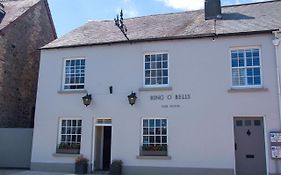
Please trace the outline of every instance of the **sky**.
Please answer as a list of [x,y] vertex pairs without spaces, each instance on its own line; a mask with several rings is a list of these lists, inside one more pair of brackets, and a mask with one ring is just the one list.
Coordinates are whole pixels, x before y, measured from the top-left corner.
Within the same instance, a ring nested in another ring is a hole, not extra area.
[[[124,13],[124,18],[129,18],[139,16],[143,16],[156,14],[169,13],[202,9],[204,5],[204,0],[81,0],[77,1],[63,0],[48,0],[57,33],[58,37],[59,37],[84,24],[90,20],[113,20],[120,11],[122,9]],[[221,0],[222,5],[241,4],[246,3],[250,3],[265,0]]]

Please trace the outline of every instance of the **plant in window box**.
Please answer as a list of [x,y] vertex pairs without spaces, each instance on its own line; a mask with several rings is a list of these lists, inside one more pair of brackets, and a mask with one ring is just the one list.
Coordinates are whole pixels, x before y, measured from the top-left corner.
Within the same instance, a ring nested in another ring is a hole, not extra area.
[[122,161],[120,160],[113,160],[110,167],[110,175],[121,175],[122,173]]
[[143,145],[141,149],[141,155],[144,156],[167,156],[167,145]]
[[89,160],[82,155],[78,156],[75,160],[75,174],[87,174],[88,170],[88,162]]
[[71,154],[79,154],[80,152],[80,144],[76,143],[77,144],[74,144],[60,143],[57,148],[56,152],[58,153]]

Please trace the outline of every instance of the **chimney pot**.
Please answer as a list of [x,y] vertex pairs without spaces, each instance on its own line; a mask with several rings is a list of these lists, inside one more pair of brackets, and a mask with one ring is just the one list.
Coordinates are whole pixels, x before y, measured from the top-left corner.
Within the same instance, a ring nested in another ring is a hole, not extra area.
[[222,18],[221,9],[221,4],[220,0],[205,0],[205,20],[214,19],[220,19]]

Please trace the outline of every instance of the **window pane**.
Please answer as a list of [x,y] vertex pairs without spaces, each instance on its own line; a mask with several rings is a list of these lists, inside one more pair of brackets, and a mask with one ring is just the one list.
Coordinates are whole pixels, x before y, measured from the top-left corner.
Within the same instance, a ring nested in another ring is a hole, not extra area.
[[148,144],[149,142],[149,137],[148,136],[144,136],[143,138],[143,142],[144,144]]
[[145,85],[149,85],[151,82],[150,83],[150,78],[145,78]]
[[237,51],[232,51],[231,54],[232,59],[233,58],[237,58],[238,56]]
[[260,85],[261,83],[261,79],[258,75],[258,77],[254,77],[254,85]]
[[166,77],[164,78],[163,79],[163,84],[168,84],[168,78]]
[[143,120],[143,125],[144,127],[148,127],[148,120]]
[[154,136],[150,136],[149,139],[149,143],[155,143],[155,141]]
[[168,76],[168,70],[164,69],[166,70],[163,70],[163,76]]
[[161,54],[158,54],[156,59],[157,61],[161,61]]
[[154,119],[150,119],[149,122],[149,126],[150,128],[155,127],[155,121],[154,123],[155,120]]
[[162,120],[158,119],[156,121],[156,127],[160,127],[161,125],[161,123],[160,125],[161,121]]
[[151,69],[156,69],[156,62],[151,62]]
[[259,57],[255,58],[253,60],[253,65],[255,66],[259,66],[260,64]]
[[148,135],[148,128],[143,128],[143,133],[144,135]]
[[156,143],[161,143],[161,137],[160,136],[156,136]]
[[151,61],[154,61],[152,62],[156,61],[156,56],[155,55],[151,55]]
[[238,64],[239,62],[239,67],[243,67],[244,65],[244,59],[239,59]]
[[166,119],[162,119],[162,127],[166,127],[167,125],[167,120]]
[[254,85],[254,78],[252,77],[248,77],[247,80],[249,85]]
[[232,67],[238,67],[238,59],[232,59]]
[[161,129],[160,128],[156,128],[156,135],[160,135],[161,133]]
[[150,62],[150,55],[145,55],[145,62]]
[[167,143],[167,138],[168,137],[164,136],[162,138],[162,143]]
[[163,61],[166,61],[168,58],[168,54],[163,54]]
[[150,77],[150,71],[148,70],[149,71],[145,71],[145,77]]
[[247,66],[252,66],[253,65],[252,58],[247,58]]
[[168,68],[168,62],[163,62],[163,68]]
[[247,71],[247,76],[253,76],[253,69],[252,68],[248,68]]
[[256,76],[260,76],[260,68],[254,68],[254,75]]

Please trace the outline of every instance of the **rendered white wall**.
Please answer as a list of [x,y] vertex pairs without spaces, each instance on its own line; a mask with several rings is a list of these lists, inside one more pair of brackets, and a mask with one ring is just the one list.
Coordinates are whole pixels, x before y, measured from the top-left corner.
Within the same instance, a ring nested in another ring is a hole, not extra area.
[[[53,156],[57,142],[59,117],[82,117],[83,123],[81,153],[90,159],[91,155],[93,129],[95,118],[111,117],[113,126],[112,145],[112,159],[122,159],[125,165],[138,166],[200,167],[205,168],[234,168],[234,151],[233,116],[265,116],[266,134],[280,129],[278,113],[276,75],[275,68],[275,52],[272,43],[272,35],[253,35],[248,36],[219,37],[215,42],[210,38],[186,40],[120,44],[75,48],[46,50],[42,50],[40,68],[34,134],[32,162],[59,163],[73,163],[75,158]],[[259,46],[261,50],[263,85],[266,91],[241,92],[227,92],[231,87],[231,72],[230,47]],[[141,121],[142,117],[168,117],[168,139],[169,145],[168,150],[171,160],[144,160],[136,159],[141,141]],[[143,55],[147,52],[160,52],[162,51],[169,52],[169,68],[171,91],[138,91],[143,85]],[[81,97],[86,94],[82,93],[62,94],[57,92],[61,90],[63,67],[63,58],[82,57],[86,58],[86,72],[85,89],[92,94],[93,103],[86,108],[82,103]],[[192,99],[181,101],[150,101],[150,95],[167,94],[189,93]],[[133,90],[137,92],[138,99],[134,106],[128,105],[127,96]],[[275,165],[269,156],[268,162],[271,172],[275,172]],[[162,108],[161,105],[178,104],[181,108]],[[113,94],[109,94],[108,86],[113,86]],[[269,144],[268,137],[265,142]]]

